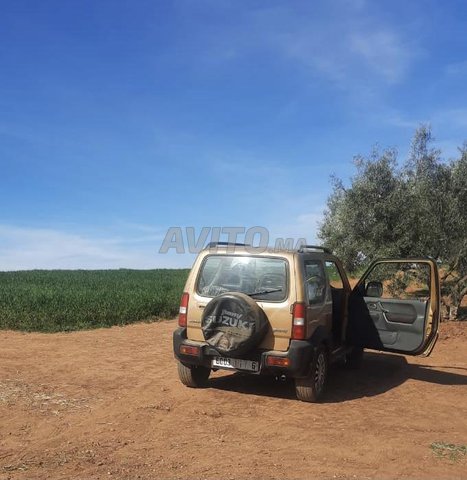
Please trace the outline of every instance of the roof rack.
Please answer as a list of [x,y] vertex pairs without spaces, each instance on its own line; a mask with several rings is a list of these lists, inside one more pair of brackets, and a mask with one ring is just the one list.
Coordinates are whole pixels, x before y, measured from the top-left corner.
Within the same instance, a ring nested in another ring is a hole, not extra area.
[[322,251],[325,253],[332,254],[333,252],[328,248],[323,246],[309,245],[302,245],[298,250],[299,253],[304,253],[310,250],[315,250]]
[[242,243],[222,242],[211,242],[206,245],[205,249],[214,248],[214,247],[223,246],[231,247],[234,246],[241,246],[243,247],[250,246],[252,245]]

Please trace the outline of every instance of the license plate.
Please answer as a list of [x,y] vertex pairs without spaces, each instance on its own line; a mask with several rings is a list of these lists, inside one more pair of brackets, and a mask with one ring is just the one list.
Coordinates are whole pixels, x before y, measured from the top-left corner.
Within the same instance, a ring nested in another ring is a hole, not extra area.
[[244,370],[254,372],[259,372],[259,362],[255,361],[241,359],[222,357],[215,357],[212,361],[212,367],[216,368],[227,369]]

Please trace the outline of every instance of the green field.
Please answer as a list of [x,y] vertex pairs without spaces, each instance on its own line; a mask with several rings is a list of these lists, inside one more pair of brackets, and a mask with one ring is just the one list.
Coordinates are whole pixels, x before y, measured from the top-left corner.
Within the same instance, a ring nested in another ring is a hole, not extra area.
[[0,272],[0,328],[30,331],[52,332],[85,329],[116,325],[122,325],[145,320],[154,320],[160,318],[173,318],[178,312],[180,296],[189,271],[184,269],[132,270],[42,270],[11,272]]

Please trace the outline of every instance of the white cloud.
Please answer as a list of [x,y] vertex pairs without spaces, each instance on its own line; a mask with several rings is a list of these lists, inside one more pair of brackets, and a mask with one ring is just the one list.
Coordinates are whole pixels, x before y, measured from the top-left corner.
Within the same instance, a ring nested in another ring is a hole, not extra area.
[[454,77],[464,77],[467,73],[467,60],[463,61],[448,64],[445,68],[445,72],[447,76]]
[[[402,81],[409,72],[413,62],[422,52],[410,30],[414,25],[391,24],[384,20],[374,7],[361,0],[342,0],[328,3],[318,8],[304,4],[299,7],[292,4],[277,6],[266,6],[250,10],[233,26],[226,28],[220,36],[216,29],[208,37],[211,44],[203,49],[207,61],[214,59],[227,62],[236,61],[252,53],[265,52],[274,54],[276,58],[295,63],[296,67],[307,69],[312,77],[323,77],[347,92],[356,89],[380,88],[386,84],[393,84]],[[235,55],[230,52],[233,48]],[[223,54],[227,50],[229,55]]]
[[465,129],[467,128],[467,108],[457,108],[453,109],[446,109],[435,113],[434,118],[434,122],[438,122],[441,124],[449,125],[456,128]]
[[[125,224],[129,231],[137,234],[132,236],[107,235],[103,236],[98,232],[83,234],[72,233],[58,229],[25,227],[0,224],[0,271],[8,271],[38,269],[106,269],[129,268],[143,269],[154,268],[186,268],[192,265],[195,255],[190,253],[178,254],[172,249],[166,254],[159,254],[158,252],[166,232],[161,236],[161,229],[145,225],[133,225],[133,229],[129,228],[129,224]],[[289,204],[277,205],[275,212],[279,221],[263,225],[269,230],[269,243],[272,247],[278,238],[293,238],[295,244],[298,239],[305,238],[308,243],[315,243],[318,224],[322,217],[323,206],[315,202],[317,206],[302,210],[300,206],[314,204],[309,197],[301,197]],[[185,231],[182,228],[185,251],[188,247]],[[302,211],[296,215],[286,215],[284,211]],[[200,229],[196,229],[195,234],[200,235]],[[149,235],[138,235],[142,231]],[[227,239],[224,233],[221,240]],[[245,224],[245,231],[250,227]],[[237,241],[244,241],[242,237]]]
[[460,153],[459,148],[463,145],[456,140],[447,138],[437,141],[435,138],[435,147],[441,150],[441,154],[444,159],[457,159],[460,157]]
[[378,121],[382,121],[390,125],[403,128],[408,128],[413,130],[422,124],[431,124],[435,133],[439,129],[446,131],[458,130],[463,133],[467,127],[467,108],[457,108],[433,109],[429,114],[425,114],[416,118],[415,116],[409,117],[396,110],[388,108],[383,108],[382,110],[372,114]]
[[193,260],[192,256],[171,254],[165,255],[158,254],[161,235],[153,236],[120,238],[116,236],[104,237],[71,233],[53,229],[33,228],[27,228],[10,225],[0,225],[0,271],[35,269],[102,269],[125,268],[156,268],[185,267],[190,266]]
[[378,105],[375,109],[369,112],[367,116],[374,122],[382,123],[407,130],[413,131],[422,124],[430,124],[430,117],[426,116],[407,115],[406,112],[388,106],[383,103]]
[[369,68],[379,75],[384,78],[390,83],[395,83],[401,81],[404,77],[409,67],[411,60],[415,53],[413,50],[404,45],[400,37],[393,31],[388,29],[366,32],[353,32],[349,34],[350,47],[353,52],[364,60]]
[[270,236],[270,243],[272,246],[277,238],[292,238],[296,241],[301,238],[305,238],[308,244],[315,244],[319,243],[317,239],[317,234],[320,223],[323,217],[324,205],[318,205],[307,211],[287,217],[288,221],[274,223],[269,226]]

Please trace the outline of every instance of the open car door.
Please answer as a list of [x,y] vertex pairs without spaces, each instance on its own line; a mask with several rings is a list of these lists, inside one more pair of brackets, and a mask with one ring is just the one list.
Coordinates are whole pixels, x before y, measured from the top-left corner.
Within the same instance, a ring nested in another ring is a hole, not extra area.
[[440,315],[440,290],[438,269],[435,260],[424,258],[414,258],[412,259],[382,259],[374,261],[365,272],[351,293],[349,304],[349,318],[347,340],[350,344],[378,350],[414,355],[429,356],[437,340]]

